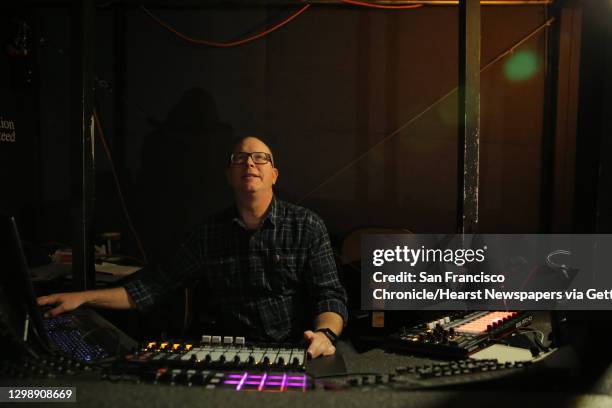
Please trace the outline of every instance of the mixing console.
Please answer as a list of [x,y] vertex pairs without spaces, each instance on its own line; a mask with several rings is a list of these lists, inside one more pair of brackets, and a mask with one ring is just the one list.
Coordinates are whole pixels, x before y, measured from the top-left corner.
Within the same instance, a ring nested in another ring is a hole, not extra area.
[[409,328],[403,328],[397,333],[389,337],[387,343],[388,348],[396,351],[443,356],[457,358],[463,358],[490,344],[491,342],[507,335],[519,328],[530,324],[533,317],[525,312],[515,312],[485,311],[483,312],[457,312],[426,323]]
[[305,372],[306,366],[306,348],[277,344],[248,344],[244,337],[216,336],[203,335],[200,344],[165,341],[153,341],[148,343],[139,351],[128,355],[104,374],[107,379],[124,380],[150,383],[195,386],[202,386],[207,389],[227,388],[239,391],[283,392],[288,391],[305,391],[313,387]]

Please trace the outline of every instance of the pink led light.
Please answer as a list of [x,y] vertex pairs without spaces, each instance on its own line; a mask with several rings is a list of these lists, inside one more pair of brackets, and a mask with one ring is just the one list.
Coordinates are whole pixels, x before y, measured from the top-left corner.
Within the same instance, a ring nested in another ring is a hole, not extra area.
[[281,386],[280,390],[283,391],[285,391],[287,387],[287,374],[285,374],[281,377],[283,377]]
[[264,387],[265,382],[267,377],[267,373],[264,373],[262,377],[261,381],[258,388],[259,391],[262,391]]
[[236,388],[237,391],[240,391],[244,385],[246,379],[248,375],[248,373],[246,372],[244,373],[243,373],[242,377],[239,383]]

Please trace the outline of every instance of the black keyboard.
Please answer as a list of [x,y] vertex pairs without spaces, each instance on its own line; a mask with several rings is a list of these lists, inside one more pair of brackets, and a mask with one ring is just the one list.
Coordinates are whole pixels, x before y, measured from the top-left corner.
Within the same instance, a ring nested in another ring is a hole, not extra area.
[[95,327],[89,327],[83,323],[74,315],[67,314],[50,318],[43,320],[46,332],[52,343],[61,351],[76,359],[89,362],[107,358],[111,355],[102,344],[96,341],[96,337],[99,336]]

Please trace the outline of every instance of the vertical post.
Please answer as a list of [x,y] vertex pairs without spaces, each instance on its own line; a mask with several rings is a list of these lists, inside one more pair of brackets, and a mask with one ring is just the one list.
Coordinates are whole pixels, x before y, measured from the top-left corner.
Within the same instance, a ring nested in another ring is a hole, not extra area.
[[479,167],[480,115],[480,0],[460,0],[459,5],[459,124],[458,161],[458,199],[457,224],[459,233],[468,234],[475,233],[478,228]]
[[94,83],[94,28],[95,6],[94,0],[73,0],[72,5],[72,30],[71,69],[71,171],[72,175],[71,198],[73,233],[73,281],[76,290],[92,289],[95,285],[95,271],[93,244],[94,178],[95,173],[94,162],[94,134],[93,111]]
[[545,42],[545,84],[543,122],[541,162],[540,212],[539,233],[551,233],[553,200],[555,141],[557,114],[557,95],[559,64],[560,15],[558,4],[553,4],[549,9],[547,5],[545,18],[550,18],[549,10],[556,19],[556,23],[546,30]]

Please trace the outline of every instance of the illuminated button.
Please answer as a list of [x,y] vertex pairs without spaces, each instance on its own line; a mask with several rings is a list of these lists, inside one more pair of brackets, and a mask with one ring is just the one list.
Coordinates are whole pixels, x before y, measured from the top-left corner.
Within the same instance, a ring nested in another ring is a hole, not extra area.
[[201,342],[205,344],[210,344],[211,342],[212,336],[208,335],[202,335]]
[[229,336],[224,336],[223,339],[223,344],[232,344],[233,342],[233,337]]
[[244,345],[245,343],[245,337],[236,337],[235,340],[235,344],[238,345]]
[[211,344],[220,344],[222,340],[222,337],[220,336],[212,336],[211,342],[213,343]]

